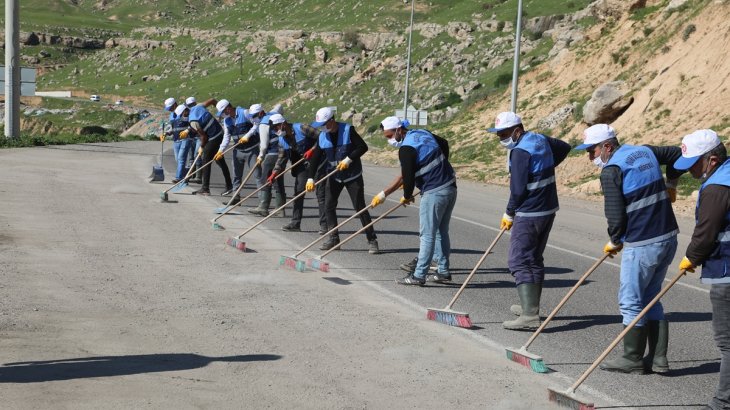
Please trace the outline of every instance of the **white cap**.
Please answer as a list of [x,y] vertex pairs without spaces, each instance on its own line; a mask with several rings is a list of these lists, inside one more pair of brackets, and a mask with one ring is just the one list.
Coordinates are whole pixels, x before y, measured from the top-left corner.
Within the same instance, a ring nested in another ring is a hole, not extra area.
[[188,109],[189,108],[185,105],[178,105],[174,111],[175,115],[179,117],[180,116],[181,116],[186,109]]
[[216,116],[221,116],[225,108],[230,105],[229,101],[226,99],[220,99],[216,105],[217,112]]
[[323,107],[317,111],[315,118],[315,122],[312,123],[311,126],[317,128],[322,126],[328,121],[334,117],[334,110],[330,107]]
[[487,131],[494,133],[522,124],[522,120],[518,115],[513,112],[502,112],[496,117],[495,121],[495,125],[493,128],[489,128]]
[[391,116],[384,119],[381,123],[384,131],[396,129],[402,127],[408,127],[410,124],[408,120],[402,120],[395,116]]
[[250,106],[249,110],[249,114],[250,116],[254,116],[263,111],[263,108],[261,104],[254,104]]
[[582,144],[574,148],[577,150],[584,150],[602,142],[616,137],[615,130],[610,126],[606,124],[596,124],[584,130],[583,135],[584,140]]
[[185,105],[189,106],[193,106],[196,104],[196,100],[195,97],[191,96],[192,97],[188,97],[185,101]]
[[674,168],[678,170],[685,170],[691,168],[700,158],[700,157],[718,146],[721,142],[718,136],[713,130],[707,129],[703,129],[694,132],[684,137],[681,144],[682,156],[674,164]]
[[277,114],[272,115],[269,119],[271,125],[275,125],[280,124],[285,122],[285,117],[284,119],[283,115],[277,113]]
[[171,98],[167,98],[164,102],[164,106],[165,110],[170,111],[172,107],[176,102],[176,101],[174,98],[170,97]]

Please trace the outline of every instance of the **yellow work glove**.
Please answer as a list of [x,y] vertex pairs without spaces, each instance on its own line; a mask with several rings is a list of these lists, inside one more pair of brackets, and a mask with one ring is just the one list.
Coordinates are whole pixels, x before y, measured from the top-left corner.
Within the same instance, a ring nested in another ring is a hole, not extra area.
[[220,151],[215,154],[214,159],[215,161],[219,161],[219,160],[223,159],[224,155],[223,152]]
[[509,231],[511,228],[513,224],[513,217],[509,216],[508,214],[504,213],[500,222],[500,229],[503,229]]
[[623,244],[617,244],[619,245],[614,244],[610,241],[608,242],[607,242],[603,249],[604,253],[608,253],[610,258],[613,258],[616,254],[622,250],[623,246]]
[[162,142],[164,142],[166,138],[165,134],[160,134],[159,139]]
[[679,265],[679,269],[680,271],[685,270],[683,271],[694,273],[696,268],[689,259],[685,256],[681,261]]
[[409,198],[401,197],[400,202],[402,205],[406,206],[413,203],[414,201],[414,197]]
[[380,193],[374,196],[371,202],[371,207],[374,208],[381,204],[385,201],[386,196],[383,190]]
[[260,157],[257,157],[256,161],[256,165],[259,166],[261,165],[263,158],[259,156]]
[[243,136],[245,137],[241,137],[238,142],[240,144],[244,144],[248,143],[249,139],[250,138]]
[[198,150],[197,155],[198,153],[198,156],[202,157],[203,151],[203,147],[200,147]]
[[340,171],[346,170],[352,162],[352,161],[349,157],[345,157],[342,161],[340,161],[336,167],[337,170]]
[[189,135],[189,131],[190,130],[186,129],[182,131],[181,131],[179,135],[180,140],[181,139],[184,139],[188,137]]
[[315,189],[315,184],[314,179],[310,178],[309,178],[306,183],[305,188],[306,192],[313,192]]

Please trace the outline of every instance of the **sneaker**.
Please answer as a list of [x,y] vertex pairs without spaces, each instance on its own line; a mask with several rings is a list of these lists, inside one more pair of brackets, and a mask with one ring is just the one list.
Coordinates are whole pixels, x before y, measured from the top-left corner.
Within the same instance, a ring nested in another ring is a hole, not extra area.
[[290,223],[282,227],[282,230],[284,231],[297,232],[301,232],[300,225],[294,222],[290,222]]
[[421,279],[417,278],[412,275],[407,276],[396,280],[396,283],[404,285],[413,285],[422,286],[426,283],[425,279]]
[[230,188],[225,191],[226,192],[221,193],[221,196],[231,196],[235,191],[235,189],[234,188]]
[[324,244],[320,246],[320,250],[326,251],[331,249],[340,243],[340,241],[339,237],[330,237]]
[[[418,260],[417,256],[416,259],[415,257],[412,261],[400,265],[400,269],[410,273],[414,273],[417,266]],[[434,261],[433,260],[431,264],[429,267],[429,272],[437,272],[438,268],[438,264]]]
[[170,181],[174,184],[176,184],[180,182],[182,180],[179,178],[175,178]]
[[375,240],[368,241],[369,248],[368,251],[369,254],[379,254],[380,252],[377,240],[373,239]]
[[210,191],[202,188],[198,190],[192,192],[193,195],[208,196],[210,195]]
[[426,281],[431,282],[440,283],[449,282],[453,281],[450,274],[432,273],[431,273],[426,276]]

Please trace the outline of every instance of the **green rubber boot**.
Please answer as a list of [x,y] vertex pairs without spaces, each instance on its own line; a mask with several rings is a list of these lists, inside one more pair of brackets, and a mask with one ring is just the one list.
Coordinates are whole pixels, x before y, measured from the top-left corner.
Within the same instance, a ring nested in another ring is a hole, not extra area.
[[[287,199],[286,194],[281,194],[277,192],[276,194],[275,192],[275,208],[277,209],[284,205],[286,203]],[[275,214],[274,217],[286,217],[286,216],[285,208]]]
[[[515,304],[510,306],[510,312],[519,317],[522,313],[522,306],[519,304]],[[541,295],[543,286],[543,282],[539,284],[540,291],[540,295]],[[539,311],[538,314],[539,316]]]
[[541,284],[529,283],[525,283],[517,286],[517,291],[519,296],[522,309],[522,314],[515,320],[503,322],[503,328],[511,330],[534,330],[538,328],[540,324],[539,311],[539,307],[541,288]]
[[262,192],[261,193],[259,206],[257,208],[251,209],[248,212],[252,214],[262,216],[264,217],[269,215],[268,209],[270,205],[271,199],[271,192]]
[[648,353],[644,360],[644,367],[646,372],[665,373],[669,372],[669,365],[667,357],[668,343],[668,321],[664,320],[657,321],[651,320],[647,322],[647,341]]
[[633,327],[626,335],[623,340],[624,352],[622,356],[611,360],[607,360],[600,364],[601,369],[606,371],[637,374],[645,374],[643,359],[644,352],[646,348],[647,332],[645,327]]

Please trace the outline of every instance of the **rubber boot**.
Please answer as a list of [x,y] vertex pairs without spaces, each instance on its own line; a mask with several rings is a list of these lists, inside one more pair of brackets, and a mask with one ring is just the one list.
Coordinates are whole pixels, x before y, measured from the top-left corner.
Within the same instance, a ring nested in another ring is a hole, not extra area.
[[271,200],[271,192],[266,192],[262,191],[261,193],[259,206],[256,208],[248,210],[249,213],[256,215],[262,216],[264,217],[269,215],[268,210]]
[[646,372],[665,373],[669,372],[669,366],[667,357],[668,343],[668,321],[664,320],[649,320],[646,325],[647,331],[647,341],[648,353],[644,360],[644,368]]
[[[510,312],[519,317],[522,313],[522,306],[519,304],[515,304],[510,306]],[[539,284],[540,291],[540,295],[541,295],[543,286],[543,282]],[[539,311],[538,314],[539,316]]]
[[202,172],[198,170],[198,169],[197,165],[193,165],[194,170],[191,175],[191,177],[188,182],[192,183],[201,184],[202,182]]
[[517,286],[517,291],[519,296],[522,309],[522,314],[515,320],[503,322],[503,328],[511,330],[534,330],[538,328],[540,324],[539,312],[540,292],[541,287],[540,284],[530,283],[525,283]]
[[638,374],[645,374],[643,359],[644,352],[646,348],[647,332],[645,327],[633,327],[626,335],[623,340],[624,352],[622,356],[611,360],[607,360],[600,364],[600,368],[607,371],[616,372]]
[[[287,199],[285,194],[281,194],[277,192],[276,194],[275,192],[275,208],[279,208],[285,204]],[[286,215],[285,208],[275,214],[274,217],[285,217]]]

